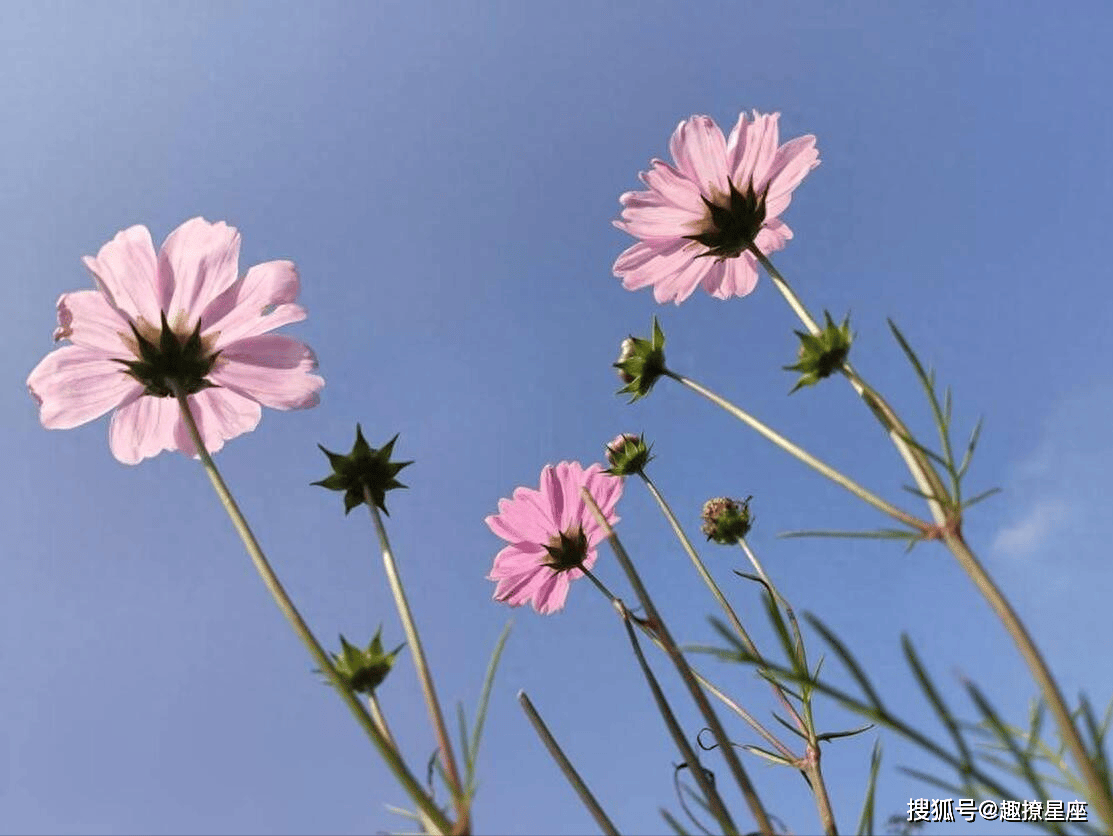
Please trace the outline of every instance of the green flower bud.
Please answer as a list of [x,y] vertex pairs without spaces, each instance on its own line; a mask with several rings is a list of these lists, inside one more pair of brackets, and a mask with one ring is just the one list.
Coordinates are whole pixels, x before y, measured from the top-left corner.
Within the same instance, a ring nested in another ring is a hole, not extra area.
[[388,653],[384,653],[381,640],[381,626],[365,650],[352,645],[341,635],[341,653],[337,655],[330,652],[335,668],[345,684],[355,692],[370,695],[384,680],[389,673],[398,654],[404,645],[400,645]]
[[795,332],[801,341],[797,363],[783,369],[800,372],[801,376],[790,394],[805,386],[813,385],[842,368],[848,356],[853,338],[849,330],[849,315],[841,325],[836,325],[831,318],[829,313],[825,310],[826,326],[818,335],[807,334],[799,331]]
[[704,505],[700,516],[703,521],[702,530],[708,539],[724,545],[734,545],[750,531],[753,521],[749,508],[751,497],[738,501],[725,497],[710,499]]
[[618,476],[626,476],[641,473],[648,462],[652,459],[649,446],[645,443],[644,435],[639,436],[628,433],[619,435],[606,446],[606,457],[610,467],[603,472]]
[[655,316],[652,337],[648,340],[631,336],[623,341],[619,358],[613,365],[618,371],[618,376],[625,385],[617,394],[632,393],[631,403],[648,394],[657,380],[666,370],[663,348],[665,339]]

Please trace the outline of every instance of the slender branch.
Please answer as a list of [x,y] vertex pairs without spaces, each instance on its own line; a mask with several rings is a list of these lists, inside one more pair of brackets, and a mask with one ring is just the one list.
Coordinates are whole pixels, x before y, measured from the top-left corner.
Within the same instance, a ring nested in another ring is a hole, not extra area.
[[414,802],[442,834],[449,834],[452,828],[444,814],[427,794],[390,743],[384,736],[363,704],[338,673],[331,659],[316,639],[279,581],[207,450],[202,439],[188,402],[188,396],[175,386],[175,394],[182,416],[199,457],[221,502],[229,516],[264,584],[321,671],[326,675],[370,739],[387,765]]
[[663,373],[719,406],[776,445],[877,509],[912,528],[924,533],[931,530],[932,526],[885,501],[840,472],[813,456],[746,412],[695,381],[666,369]]
[[400,616],[431,721],[435,732],[451,790],[457,815],[455,832],[465,832],[470,829],[467,794],[461,781],[450,739],[436,693],[430,669],[424,653],[419,634],[400,579],[397,566],[381,516],[366,483],[363,487],[365,503],[368,507],[381,545],[385,573]]
[[739,759],[717,715],[694,677],[690,668],[679,647],[673,639],[633,565],[606,518],[588,490],[582,488],[581,493],[604,530],[615,554],[670,659],[673,663],[696,705],[720,747],[724,758],[749,807],[762,834],[773,834],[773,828],[763,804]]
[[575,791],[604,833],[614,836],[619,836],[619,832],[556,741],[524,691],[519,691],[518,696],[519,702],[538,735]]

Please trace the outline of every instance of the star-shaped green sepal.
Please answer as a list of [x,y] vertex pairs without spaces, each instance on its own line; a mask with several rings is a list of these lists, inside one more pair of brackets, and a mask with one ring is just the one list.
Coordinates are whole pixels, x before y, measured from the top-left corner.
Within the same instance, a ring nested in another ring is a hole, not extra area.
[[665,337],[655,316],[652,336],[649,340],[631,336],[623,341],[619,358],[613,365],[618,371],[618,376],[625,385],[617,394],[632,394],[629,404],[647,395],[661,375],[666,371],[664,350]]
[[382,651],[381,626],[365,650],[351,644],[340,634],[341,654],[329,653],[337,672],[348,687],[353,691],[370,695],[384,680],[391,670],[397,655],[405,644],[400,645],[388,653]]
[[391,462],[390,459],[398,434],[380,449],[371,448],[362,435],[361,426],[357,424],[356,440],[350,454],[344,455],[334,453],[318,445],[329,459],[334,472],[323,480],[311,483],[331,490],[344,491],[345,514],[365,501],[364,487],[366,487],[374,504],[389,516],[385,503],[385,493],[391,489],[408,487],[395,478],[399,471],[414,462]]
[[790,394],[805,386],[815,385],[818,381],[829,376],[843,367],[849,354],[853,338],[849,325],[849,315],[841,325],[836,325],[827,311],[825,311],[826,327],[818,334],[814,335],[795,331],[801,342],[797,364],[782,367],[786,370],[801,372],[801,376]]

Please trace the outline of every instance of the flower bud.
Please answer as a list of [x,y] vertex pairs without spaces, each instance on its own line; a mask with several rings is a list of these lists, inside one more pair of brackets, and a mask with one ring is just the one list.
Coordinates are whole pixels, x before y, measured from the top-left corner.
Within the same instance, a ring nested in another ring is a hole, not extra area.
[[650,447],[645,443],[644,436],[627,433],[619,435],[606,446],[606,457],[610,467],[605,472],[618,476],[625,476],[641,473],[646,465],[651,460]]
[[631,336],[623,341],[619,358],[613,365],[618,371],[618,376],[625,385],[617,394],[627,393],[632,395],[631,403],[648,394],[657,380],[666,370],[663,347],[666,340],[655,317],[653,323],[653,334],[649,340]]
[[826,327],[818,334],[814,335],[795,331],[801,341],[797,364],[782,367],[787,370],[802,372],[800,378],[789,394],[803,387],[812,385],[842,368],[846,361],[853,338],[849,330],[849,315],[841,325],[836,325],[831,318],[829,313],[825,311]]
[[341,635],[341,653],[337,655],[330,652],[335,667],[342,680],[355,692],[370,695],[384,680],[391,670],[397,655],[404,645],[400,645],[388,653],[384,653],[381,640],[381,626],[365,650],[352,645]]
[[704,504],[700,517],[703,521],[702,530],[708,539],[724,545],[733,545],[743,538],[750,531],[753,520],[749,508],[751,497],[738,501],[725,497],[720,497],[709,500]]

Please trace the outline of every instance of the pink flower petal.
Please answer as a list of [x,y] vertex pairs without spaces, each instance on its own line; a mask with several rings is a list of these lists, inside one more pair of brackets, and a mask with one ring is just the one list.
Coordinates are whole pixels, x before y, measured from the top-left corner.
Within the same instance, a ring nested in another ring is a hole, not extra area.
[[114,456],[124,464],[134,465],[165,450],[177,449],[174,431],[179,419],[176,399],[142,396],[123,406],[113,414],[109,429],[110,448]]
[[[256,429],[261,419],[261,407],[259,403],[228,389],[207,389],[188,397],[191,411],[206,449],[209,453],[215,453],[223,447],[225,441]],[[175,446],[187,455],[196,456],[196,450],[185,423],[177,412],[177,420],[173,429]]]
[[564,472],[567,468],[567,462],[562,462],[555,467],[547,465],[543,468],[540,480],[540,490],[543,501],[549,509],[548,517],[556,526],[557,531],[567,531],[569,523],[565,510],[566,502]]
[[138,396],[143,389],[135,380],[126,374],[123,365],[107,358],[103,352],[73,344],[51,351],[32,371],[27,381],[28,388],[40,406],[40,420],[44,427],[51,429],[70,429],[92,420]]
[[729,194],[726,146],[722,132],[711,118],[704,116],[694,116],[680,123],[670,139],[670,151],[677,164],[677,168],[703,192],[709,196]]
[[702,192],[698,185],[664,161],[653,159],[649,170],[640,174],[640,178],[649,188],[651,193],[659,195],[662,201],[678,207],[686,208],[699,212],[703,207],[701,198]]
[[219,349],[237,340],[270,332],[284,325],[303,320],[306,315],[302,307],[294,303],[300,291],[299,279],[294,262],[278,260],[253,266],[246,274],[210,304],[202,316],[202,326],[206,334],[218,334],[214,348]]
[[150,234],[145,226],[136,225],[117,233],[113,240],[102,246],[96,257],[84,256],[83,263],[93,274],[98,287],[110,303],[134,321],[141,319],[156,326],[160,320],[160,299],[156,291],[157,261]]
[[223,222],[210,223],[199,216],[183,223],[168,236],[162,247],[158,260],[159,283],[163,293],[171,292],[165,310],[172,327],[188,329],[196,323],[209,304],[231,286],[237,278],[240,237],[238,231]]
[[739,188],[747,187],[752,183],[757,190],[764,186],[763,176],[772,160],[776,151],[779,134],[778,126],[779,114],[758,114],[755,110],[753,122],[746,123],[744,114],[740,115],[739,120],[731,134],[731,142],[728,142],[728,164],[732,181]]
[[312,407],[319,403],[319,391],[324,384],[323,378],[308,373],[317,368],[316,357],[305,344],[288,336],[276,334],[266,334],[241,340],[224,349],[209,377],[214,383],[248,397],[266,406],[286,410]]
[[[787,198],[809,172],[819,165],[819,154],[815,146],[816,138],[812,135],[806,135],[794,139],[779,148],[771,164],[771,173],[767,203],[767,212],[770,202],[783,198]],[[777,215],[787,207],[787,201],[772,214]]]
[[745,296],[752,292],[756,286],[759,279],[756,259],[751,253],[747,252],[725,264],[726,271],[717,290],[712,293],[716,298],[725,299],[734,296]]
[[90,290],[65,293],[59,299],[57,305],[59,326],[54,333],[54,340],[69,339],[73,344],[98,351],[104,354],[122,359],[131,359],[133,352],[129,346],[134,340],[129,324],[122,314],[108,302],[102,292]]

